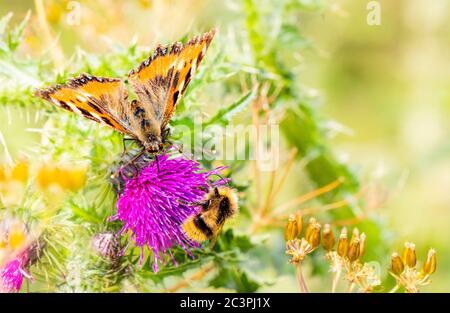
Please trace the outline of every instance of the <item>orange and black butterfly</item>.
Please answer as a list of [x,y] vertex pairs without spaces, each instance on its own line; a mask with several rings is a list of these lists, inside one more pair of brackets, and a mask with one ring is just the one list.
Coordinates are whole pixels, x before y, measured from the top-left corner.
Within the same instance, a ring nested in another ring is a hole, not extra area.
[[164,46],[157,46],[153,54],[128,74],[128,81],[136,93],[137,99],[129,102],[127,89],[122,79],[97,77],[85,74],[70,80],[64,84],[37,91],[36,95],[45,99],[60,107],[112,128],[132,138],[142,145],[145,152],[156,153],[162,150],[168,134],[167,126],[175,110],[177,103],[186,90],[194,72],[200,64],[215,34],[214,29],[198,37],[193,38],[185,45],[179,42]]

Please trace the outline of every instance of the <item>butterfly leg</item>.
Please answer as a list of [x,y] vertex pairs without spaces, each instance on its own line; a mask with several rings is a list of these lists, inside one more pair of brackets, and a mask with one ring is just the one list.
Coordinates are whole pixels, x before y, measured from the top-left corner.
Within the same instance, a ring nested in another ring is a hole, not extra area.
[[126,141],[135,140],[134,138],[129,138],[123,137],[122,144],[123,142],[123,151],[121,155],[121,157],[122,159],[125,155],[127,151],[126,146]]
[[125,177],[129,179],[130,178],[134,177],[139,173],[139,169],[137,165],[134,163],[136,163],[135,161],[141,157],[145,152],[145,150],[142,150],[137,154],[130,160],[127,163],[120,167],[119,171],[123,178],[123,171],[126,170],[127,170],[130,165],[135,168],[135,172],[136,173],[132,174],[132,177],[128,177],[125,173]]
[[160,171],[159,164],[158,157],[159,156],[155,155],[155,160],[157,167],[158,174]]

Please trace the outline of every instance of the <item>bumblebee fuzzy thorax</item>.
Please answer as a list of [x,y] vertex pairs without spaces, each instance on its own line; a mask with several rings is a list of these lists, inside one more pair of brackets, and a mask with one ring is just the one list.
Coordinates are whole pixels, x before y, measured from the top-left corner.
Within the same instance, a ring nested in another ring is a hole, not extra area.
[[198,204],[201,208],[200,212],[187,218],[183,225],[183,229],[186,235],[192,240],[198,242],[202,242],[217,236],[220,232],[226,220],[238,212],[238,199],[235,190],[229,187],[222,186],[214,188],[206,195],[204,201]]

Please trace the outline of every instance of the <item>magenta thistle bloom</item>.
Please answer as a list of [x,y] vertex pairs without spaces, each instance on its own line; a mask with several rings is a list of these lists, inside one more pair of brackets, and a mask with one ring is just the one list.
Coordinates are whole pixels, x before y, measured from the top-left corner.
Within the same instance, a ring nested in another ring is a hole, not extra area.
[[23,254],[17,257],[11,261],[6,264],[0,271],[1,282],[0,289],[7,292],[19,292],[21,288],[23,281],[24,276],[27,278],[32,279],[31,275],[24,268],[28,258],[27,253],[23,253]]
[[192,256],[189,249],[199,247],[197,243],[190,241],[185,235],[181,227],[184,220],[196,212],[196,207],[188,204],[202,199],[209,188],[208,181],[209,176],[218,172],[224,168],[219,168],[212,171],[204,171],[198,162],[179,156],[171,157],[169,153],[158,156],[158,162],[153,161],[146,167],[142,168],[137,176],[126,180],[124,188],[118,200],[117,207],[117,214],[111,217],[111,220],[120,220],[124,224],[119,234],[129,233],[137,246],[141,247],[141,265],[144,257],[144,247],[147,246],[152,249],[154,257],[153,270],[157,272],[158,262],[163,262],[164,257],[168,252],[172,257],[172,261],[176,264],[170,250],[175,244],[183,247],[188,254]]

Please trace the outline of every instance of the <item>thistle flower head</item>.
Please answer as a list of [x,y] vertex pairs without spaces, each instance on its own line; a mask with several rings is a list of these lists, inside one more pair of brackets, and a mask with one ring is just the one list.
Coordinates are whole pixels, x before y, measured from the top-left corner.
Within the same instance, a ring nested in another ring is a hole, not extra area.
[[[154,258],[153,270],[157,272],[158,262],[163,262],[164,256],[168,253],[172,255],[170,250],[174,245],[179,245],[185,249],[187,253],[191,255],[189,248],[200,247],[187,238],[182,230],[181,226],[185,219],[196,212],[196,207],[190,204],[201,200],[209,188],[208,177],[219,172],[223,168],[218,168],[212,171],[203,171],[198,162],[179,156],[171,156],[170,152],[166,152],[148,165],[140,170],[138,175],[133,178],[126,178],[124,189],[117,202],[117,213],[109,220],[119,220],[124,223],[120,233],[129,233],[137,246],[141,248],[141,265],[143,260],[145,246],[151,248]],[[223,179],[217,182],[223,183]],[[173,256],[171,260],[175,263]]]
[[21,288],[23,281],[24,276],[31,278],[31,276],[26,272],[24,268],[28,258],[27,252],[22,254],[6,264],[0,271],[0,279],[1,277],[0,286],[0,290],[7,292],[18,292]]

